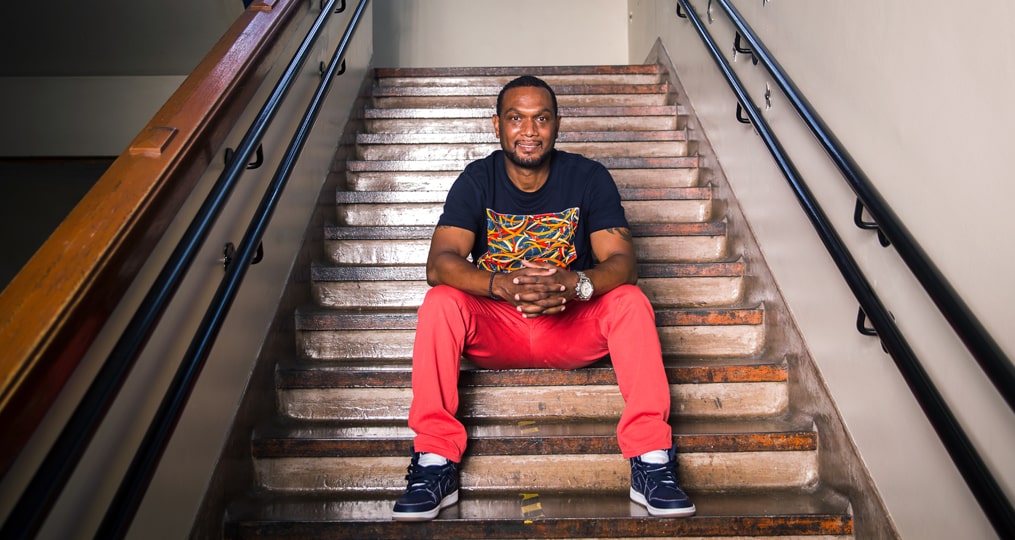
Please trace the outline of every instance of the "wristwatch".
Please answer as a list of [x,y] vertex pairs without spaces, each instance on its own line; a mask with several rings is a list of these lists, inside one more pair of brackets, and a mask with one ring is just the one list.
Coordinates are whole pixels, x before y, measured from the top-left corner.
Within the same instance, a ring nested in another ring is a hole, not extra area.
[[577,271],[578,279],[579,277],[576,287],[576,298],[581,301],[587,301],[592,297],[594,290],[593,285],[591,281],[583,271]]

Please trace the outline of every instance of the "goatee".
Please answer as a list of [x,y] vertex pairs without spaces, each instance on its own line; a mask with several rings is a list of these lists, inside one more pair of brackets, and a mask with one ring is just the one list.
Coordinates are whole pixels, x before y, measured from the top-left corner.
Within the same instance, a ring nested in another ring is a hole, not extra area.
[[550,158],[552,153],[552,149],[544,153],[537,157],[527,159],[519,157],[517,153],[513,151],[508,151],[505,147],[503,150],[506,157],[515,165],[521,168],[530,169],[540,169]]

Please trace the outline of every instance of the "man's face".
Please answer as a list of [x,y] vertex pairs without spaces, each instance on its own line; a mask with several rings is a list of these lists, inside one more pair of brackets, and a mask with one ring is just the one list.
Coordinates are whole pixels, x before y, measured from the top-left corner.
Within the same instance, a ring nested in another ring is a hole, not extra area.
[[515,87],[506,91],[503,97],[502,111],[493,118],[495,130],[507,157],[516,166],[529,169],[538,169],[546,163],[554,146],[559,126],[559,118],[553,113],[551,97],[547,89],[536,87]]

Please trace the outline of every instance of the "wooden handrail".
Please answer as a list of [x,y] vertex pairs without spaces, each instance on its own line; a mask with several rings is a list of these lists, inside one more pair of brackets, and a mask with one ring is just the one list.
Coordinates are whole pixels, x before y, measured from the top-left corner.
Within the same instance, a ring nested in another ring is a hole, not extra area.
[[0,430],[5,443],[0,446],[0,475],[5,474],[106,322],[137,273],[209,164],[277,57],[281,39],[309,5],[296,0],[265,0],[253,3],[227,31],[209,53],[17,275],[0,295]]

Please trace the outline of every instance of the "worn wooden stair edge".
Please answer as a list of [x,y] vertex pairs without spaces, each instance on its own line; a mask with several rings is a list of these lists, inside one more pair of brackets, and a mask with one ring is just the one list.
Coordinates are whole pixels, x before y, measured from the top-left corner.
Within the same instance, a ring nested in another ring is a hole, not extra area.
[[560,492],[485,494],[463,492],[457,505],[443,510],[436,520],[428,523],[398,523],[390,520],[390,498],[374,498],[353,502],[322,495],[292,495],[270,498],[254,496],[232,505],[226,538],[250,538],[416,539],[451,538],[675,538],[680,537],[741,539],[745,537],[850,537],[854,531],[849,503],[837,494],[819,485],[808,489],[713,493],[691,492],[697,508],[697,516],[681,519],[650,518],[643,509],[629,502],[627,493],[605,492]]
[[[403,161],[393,160],[349,160],[347,164],[347,170],[351,172],[376,171],[404,172],[409,171],[429,172],[440,171],[448,171],[461,172],[472,160],[410,160]],[[687,157],[623,158],[604,157],[596,160],[609,169],[674,169],[695,168],[699,167],[699,159],[696,155]]]
[[[340,282],[401,281],[425,281],[425,266],[415,265],[394,267],[368,266],[338,266],[323,262],[314,262],[311,266],[311,280],[317,282]],[[744,262],[740,259],[733,261],[726,261],[699,263],[680,262],[676,263],[643,263],[638,265],[639,278],[719,277],[743,277],[745,273]]]
[[[255,459],[310,457],[352,457],[393,456],[406,458],[410,455],[413,433],[403,425],[381,425],[365,426],[352,422],[330,421],[307,426],[294,426],[289,422],[260,427],[255,433],[252,443],[252,452]],[[534,420],[469,425],[470,438],[468,455],[493,455],[618,454],[619,448],[616,437],[616,419],[567,421],[561,419],[557,422]],[[818,434],[806,419],[777,418],[754,421],[735,420],[681,421],[674,424],[674,442],[679,453],[736,452],[816,451],[818,443]]]
[[[364,120],[392,119],[411,120],[450,120],[476,118],[491,119],[493,112],[492,107],[457,107],[435,108],[397,107],[380,108],[376,107],[369,107],[364,110]],[[658,116],[674,117],[680,114],[681,109],[680,105],[627,105],[605,106],[582,105],[580,106],[560,106],[558,111],[561,118],[576,117],[603,117]]]
[[[360,310],[329,310],[310,307],[297,310],[296,318],[296,330],[315,331],[348,330],[414,330],[416,326],[416,310],[390,310],[367,312]],[[764,323],[764,304],[751,307],[684,308],[664,308],[655,310],[657,326],[741,325],[759,325]]]
[[[429,240],[433,233],[433,226],[384,226],[354,227],[329,225],[324,228],[324,241],[350,240]],[[631,232],[635,238],[675,236],[724,236],[727,231],[727,223],[723,221],[702,222],[631,224]]]
[[[329,363],[300,361],[297,365],[279,368],[276,372],[276,383],[280,389],[300,389],[340,387],[351,388],[383,387],[388,388],[409,388],[411,380],[411,367],[407,360],[399,362],[376,362],[376,369],[355,364],[351,365],[337,361]],[[587,367],[575,370],[523,369],[491,370],[465,365],[461,373],[460,384],[466,386],[500,386],[611,385],[618,384],[608,358]],[[778,362],[762,361],[751,362],[737,361],[689,362],[685,360],[666,358],[664,362],[667,379],[670,384],[773,382],[785,382],[788,378],[788,367],[785,361]]]
[[[447,195],[446,191],[383,191],[373,192],[336,190],[335,202],[340,205],[355,204],[428,203],[443,204]],[[626,202],[643,201],[654,201],[663,202],[673,200],[712,200],[713,192],[710,186],[704,187],[644,188],[619,188],[622,199]]]
[[[499,139],[492,131],[486,132],[442,133],[361,133],[356,135],[356,145],[412,144],[499,144]],[[656,130],[654,131],[563,131],[558,135],[557,143],[579,142],[583,143],[598,142],[625,143],[630,142],[660,142],[687,141],[685,130]]]

